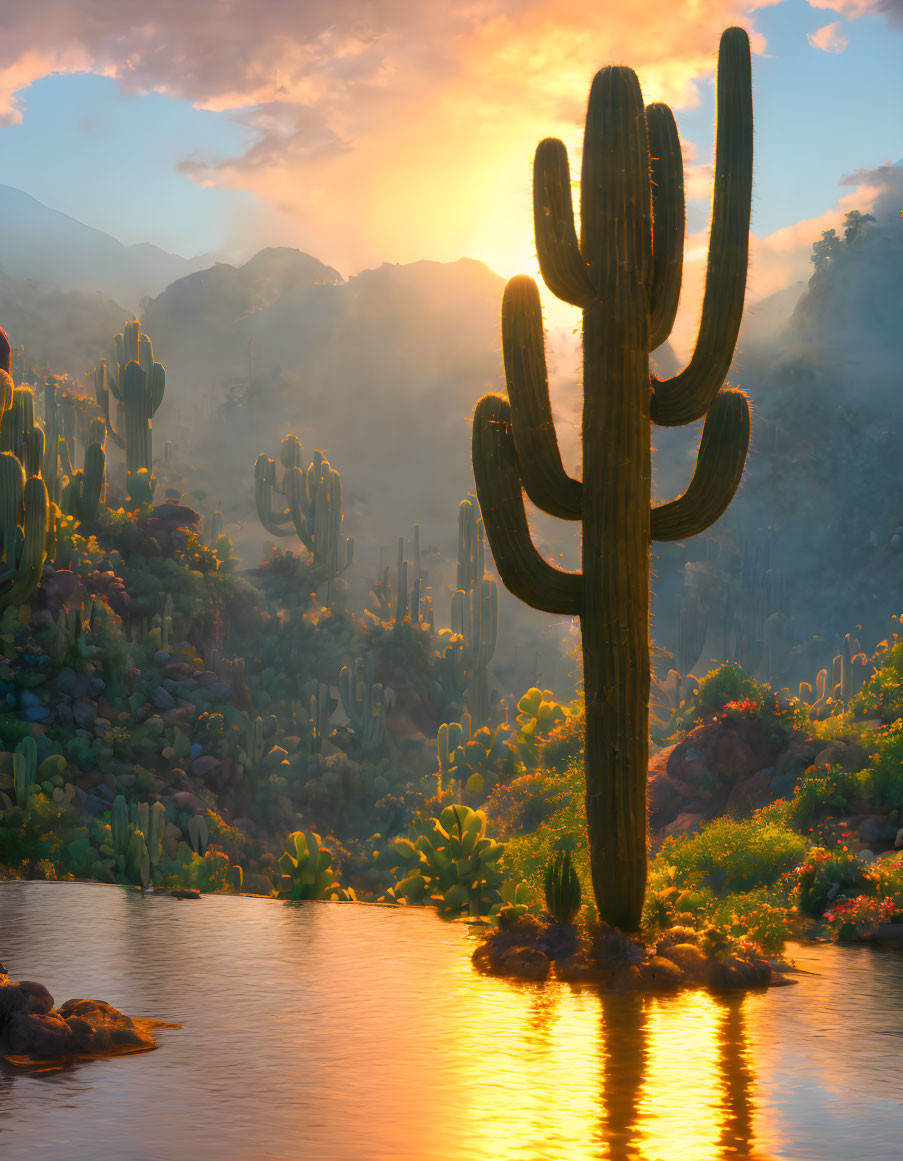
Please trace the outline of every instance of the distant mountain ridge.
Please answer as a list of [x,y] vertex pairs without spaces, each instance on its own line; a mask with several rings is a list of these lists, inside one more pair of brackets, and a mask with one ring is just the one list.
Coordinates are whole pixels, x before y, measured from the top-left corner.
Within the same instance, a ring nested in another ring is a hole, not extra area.
[[216,256],[208,254],[187,259],[167,252],[149,243],[126,246],[110,235],[49,207],[23,191],[0,184],[0,265],[11,277],[52,283],[64,290],[97,292],[118,302],[129,311],[137,311],[142,298],[156,296],[173,282],[193,272],[210,266]]

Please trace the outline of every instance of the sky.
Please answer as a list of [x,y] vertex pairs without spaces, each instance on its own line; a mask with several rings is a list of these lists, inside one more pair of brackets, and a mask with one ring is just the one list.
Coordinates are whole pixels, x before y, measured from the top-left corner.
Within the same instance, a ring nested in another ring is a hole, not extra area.
[[825,228],[839,227],[844,211],[889,205],[886,167],[903,160],[903,0],[683,0],[591,5],[580,0],[251,0],[0,0],[0,149],[2,181],[127,243],[148,241],[185,256],[210,252],[243,261],[265,245],[294,245],[348,275],[384,262],[478,258],[504,276],[536,272],[531,216],[531,157],[540,138],[559,135],[568,146],[572,171],[577,172],[586,98],[594,71],[608,63],[630,64],[639,76],[647,103],[665,99],[675,111],[687,165],[688,258],[677,345],[690,340],[704,259],[714,127],[714,72],[720,31],[735,23],[748,29],[752,41],[756,145],[749,293],[751,301],[809,277],[811,244]]

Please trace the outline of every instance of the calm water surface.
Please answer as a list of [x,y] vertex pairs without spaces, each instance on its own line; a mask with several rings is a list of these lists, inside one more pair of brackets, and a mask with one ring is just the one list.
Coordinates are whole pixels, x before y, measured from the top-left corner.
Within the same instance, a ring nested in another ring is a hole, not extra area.
[[696,992],[665,998],[602,998],[589,987],[508,982],[477,975],[468,961],[473,939],[466,927],[443,923],[431,911],[209,896],[196,903],[144,896],[124,888],[31,882],[0,884],[0,956],[13,976],[45,982],[58,1003],[75,996],[105,999],[128,1013],[182,1023],[182,1029],[161,1029],[155,1053],[80,1064],[44,1077],[0,1072],[0,1158],[4,1161],[258,1161],[290,1158],[294,1161],[597,1161],[720,1161],[728,1158],[896,1161],[903,1155],[903,953],[889,948],[792,947],[797,965],[810,971],[797,986],[729,999]]

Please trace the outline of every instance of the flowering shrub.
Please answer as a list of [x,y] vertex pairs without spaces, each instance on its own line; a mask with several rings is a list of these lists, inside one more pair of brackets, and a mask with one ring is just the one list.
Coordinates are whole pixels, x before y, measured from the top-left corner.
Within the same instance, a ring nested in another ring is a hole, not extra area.
[[744,894],[732,896],[720,904],[712,916],[711,923],[730,937],[732,941],[750,943],[767,952],[780,951],[791,933],[789,918],[789,910],[781,896],[781,891],[761,887]]
[[874,894],[874,883],[865,867],[854,854],[844,847],[830,850],[813,846],[805,861],[783,877],[791,894],[795,894],[800,910],[807,914],[820,916],[835,898],[851,889],[861,892],[868,891]]
[[852,940],[874,934],[879,924],[888,922],[897,910],[895,901],[862,894],[841,902],[824,912],[825,930],[831,938],[842,940]]

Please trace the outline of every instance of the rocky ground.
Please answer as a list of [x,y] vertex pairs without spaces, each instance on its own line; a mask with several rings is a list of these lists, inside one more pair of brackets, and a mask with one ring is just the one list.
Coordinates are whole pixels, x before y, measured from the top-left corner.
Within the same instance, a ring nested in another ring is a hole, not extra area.
[[[756,715],[745,714],[734,717],[727,715],[692,730],[684,739],[659,751],[650,761],[648,788],[652,850],[656,852],[666,838],[697,832],[705,822],[728,813],[742,819],[778,799],[791,797],[802,774],[812,767],[840,766],[856,773],[868,765],[866,750],[854,742],[835,741],[827,744],[795,730],[786,735],[772,733]],[[878,856],[893,852],[901,831],[882,814],[868,810],[864,802],[861,808],[833,819],[828,829],[843,837],[852,849]]]
[[711,933],[702,933],[678,926],[663,934],[654,945],[647,945],[610,927],[577,928],[524,916],[492,931],[474,952],[471,961],[482,972],[523,979],[544,980],[550,976],[570,982],[592,981],[611,991],[665,991],[688,987],[708,986],[717,990],[762,988],[791,982],[767,958],[754,954],[730,954]]

